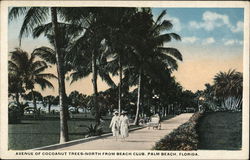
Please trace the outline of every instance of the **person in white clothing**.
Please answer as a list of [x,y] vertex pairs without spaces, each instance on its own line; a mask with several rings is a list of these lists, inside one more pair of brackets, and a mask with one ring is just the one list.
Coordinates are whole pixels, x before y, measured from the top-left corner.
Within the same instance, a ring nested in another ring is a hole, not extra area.
[[114,116],[113,116],[109,127],[111,128],[113,135],[116,139],[116,141],[119,135],[120,123],[119,118],[120,120],[118,111],[115,111],[114,114]]
[[129,129],[129,120],[127,116],[127,112],[125,111],[124,110],[121,114],[120,121],[120,131],[122,140],[126,140],[124,139],[130,135],[128,133]]

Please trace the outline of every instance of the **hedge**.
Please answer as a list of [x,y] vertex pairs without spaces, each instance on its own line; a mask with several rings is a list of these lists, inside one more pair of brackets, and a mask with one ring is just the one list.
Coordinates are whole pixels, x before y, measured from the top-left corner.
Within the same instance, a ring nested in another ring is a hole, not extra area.
[[153,148],[153,150],[197,150],[198,142],[198,135],[196,130],[198,122],[203,113],[201,112],[196,112],[188,121],[180,126],[169,134],[163,138],[158,142],[157,141],[155,145]]

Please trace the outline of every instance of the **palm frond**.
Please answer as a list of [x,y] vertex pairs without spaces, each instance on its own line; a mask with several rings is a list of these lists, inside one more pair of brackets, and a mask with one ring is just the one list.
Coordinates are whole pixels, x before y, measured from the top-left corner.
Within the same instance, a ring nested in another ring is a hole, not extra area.
[[47,19],[49,12],[48,7],[33,7],[29,8],[24,18],[24,19],[19,35],[19,42],[21,46],[21,40],[23,36],[27,36],[31,33],[32,33],[34,27],[40,25],[42,25]]
[[100,66],[105,68],[103,69],[106,70],[106,71],[112,73],[110,74],[115,74],[115,72],[117,72],[119,66],[118,64],[119,56],[116,54],[113,55],[113,53],[111,57],[108,57],[108,58],[104,66]]
[[26,12],[30,7],[15,7],[11,8],[11,9],[8,15],[9,19],[8,17],[9,21],[13,21],[11,20],[18,18],[20,16],[25,14]]
[[36,61],[33,63],[31,63],[31,67],[30,70],[31,68],[34,72],[35,73],[40,73],[36,71],[38,70],[39,70],[39,69],[44,67],[47,68],[48,68],[48,66],[46,62],[44,61]]
[[157,18],[157,20],[155,22],[156,26],[158,24],[167,13],[166,9],[165,11],[164,9]]
[[42,73],[35,75],[40,78],[49,79],[57,79],[57,76],[53,75],[55,74],[49,73]]
[[22,64],[28,63],[29,59],[29,57],[28,53],[19,48],[15,48],[15,50],[10,52],[11,56],[11,60],[12,60],[18,64],[20,66],[22,66]]
[[76,71],[70,74],[71,79],[72,79],[70,83],[71,84],[79,80],[80,79],[87,77],[91,72],[90,70],[91,69],[87,70]]
[[167,33],[165,34],[164,34],[157,36],[154,40],[157,45],[161,45],[161,46],[165,43],[169,42],[173,39],[177,40],[181,40],[181,38],[178,34],[174,33]]
[[163,60],[163,61],[166,65],[170,67],[170,69],[175,70],[179,69],[178,68],[178,65],[176,60],[172,57],[167,55],[163,55],[163,53],[161,56]]
[[114,88],[118,87],[116,85],[107,72],[104,71],[104,72],[100,70],[99,69],[99,73],[98,71],[100,78],[101,76],[101,79],[105,81],[110,87]]
[[16,65],[18,64],[16,64],[12,61],[9,60],[8,63],[8,70],[11,71],[18,71],[19,69],[20,68]]
[[183,60],[182,55],[179,51],[178,49],[169,47],[168,48],[166,47],[159,47],[157,48],[160,52],[164,52],[162,53],[168,54],[181,61]]
[[54,50],[48,47],[42,46],[44,47],[37,48],[33,51],[32,55],[34,55],[39,57],[43,59],[47,62],[52,63],[50,64],[55,64],[56,62],[56,54]]
[[38,78],[38,76],[35,80],[36,83],[39,84],[39,85],[41,88],[43,90],[48,87],[49,88],[54,88],[53,84],[47,80],[43,78]]
[[52,23],[46,23],[48,24],[43,24],[38,26],[33,29],[33,33],[32,34],[33,38],[37,38],[42,34],[46,35],[50,33],[51,35],[52,29]]
[[157,25],[154,27],[153,32],[157,32],[160,33],[160,32],[172,29],[173,25],[170,21],[166,20],[164,20],[161,24]]

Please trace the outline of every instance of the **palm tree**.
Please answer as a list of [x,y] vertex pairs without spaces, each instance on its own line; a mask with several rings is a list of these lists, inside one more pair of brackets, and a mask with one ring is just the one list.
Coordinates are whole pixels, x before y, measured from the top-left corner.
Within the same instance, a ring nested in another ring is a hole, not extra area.
[[[12,95],[14,97],[17,104],[17,107],[20,103],[20,99],[19,101],[20,96],[24,91],[24,89],[22,85],[21,77],[20,72],[10,72],[9,70],[8,75],[8,88],[9,96],[11,96]],[[13,95],[11,94],[14,94],[14,96]]]
[[[110,72],[115,73],[110,70],[116,70],[113,65],[112,68],[106,67],[108,58],[112,54],[114,54],[114,48],[110,47],[110,46],[114,45],[114,42],[110,43],[111,31],[113,36],[113,32],[115,29],[119,29],[119,25],[118,20],[120,20],[124,13],[121,8],[86,8],[89,12],[87,15],[85,11],[81,12],[81,9],[77,9],[76,12],[80,14],[73,17],[73,18],[72,23],[77,24],[81,23],[83,35],[78,38],[76,42],[74,48],[78,51],[74,52],[80,55],[75,56],[73,60],[76,72],[75,71],[72,75],[73,82],[79,79],[87,76],[92,72],[92,80],[94,93],[93,96],[93,102],[95,107],[96,113],[96,122],[99,123],[100,119],[100,109],[97,102],[98,92],[97,83],[97,79],[98,75],[110,86],[113,88],[116,87],[115,83],[113,82],[108,73]],[[80,21],[75,21],[75,17],[80,15],[85,15],[78,20]],[[122,76],[121,66],[120,62],[120,80]],[[121,90],[119,90],[119,101],[121,98]],[[121,88],[121,80],[120,82],[119,88]],[[68,19],[72,19],[69,15]],[[105,47],[109,45],[109,48]],[[120,100],[119,105],[120,107]]]
[[[62,72],[62,76],[65,79],[66,74],[70,71],[72,70],[72,64],[70,64],[70,62],[68,58],[70,53],[71,54],[75,54],[71,52],[71,46],[74,40],[74,36],[71,34],[72,30],[77,30],[74,25],[65,23],[58,23],[58,28],[60,32],[59,37],[59,43],[61,48],[61,52],[63,59],[64,59],[63,64],[64,71]],[[48,23],[36,27],[33,31],[33,38],[37,38],[43,34],[46,36],[51,45],[55,48],[54,44],[54,34],[53,30],[52,23]],[[46,61],[51,64],[56,64],[56,53],[54,49],[44,46],[38,48],[34,51],[36,56],[38,56]],[[65,114],[67,118],[69,118],[68,107],[66,104],[65,109]]]
[[81,108],[85,108],[87,103],[86,96],[87,98],[87,96],[83,94],[78,92],[79,91],[73,91],[69,94],[68,99],[68,100],[71,106],[75,108],[75,112],[78,113],[79,113],[79,109]]
[[57,21],[58,12],[63,13],[62,11],[68,8],[45,7],[12,7],[9,13],[9,20],[13,20],[21,15],[25,15],[23,23],[19,34],[20,44],[21,46],[21,40],[24,35],[28,36],[33,30],[35,27],[43,24],[48,20],[46,19],[51,18],[52,26],[53,26],[54,38],[54,44],[56,56],[58,80],[59,88],[59,105],[61,109],[60,110],[60,143],[62,143],[68,141],[68,128],[66,116],[67,111],[66,102],[65,82],[63,72],[64,72],[63,61],[63,57],[61,51],[61,49],[59,44],[59,40],[58,19]]
[[215,75],[214,80],[215,90],[215,94],[220,97],[226,98],[229,96],[241,96],[242,94],[242,88],[243,78],[242,73],[235,71],[237,70],[231,70],[231,69],[227,72],[220,72]]
[[[94,91],[93,96],[93,105],[95,108],[95,119],[97,124],[101,123],[100,122],[100,109],[97,102],[98,93],[98,89],[97,82],[98,75],[105,81],[112,87],[116,86],[114,82],[112,80],[109,75],[104,69],[103,64],[107,63],[106,58],[101,56],[104,51],[104,49],[101,42],[102,38],[97,37],[96,35],[100,34],[99,31],[95,31],[91,29],[92,30],[86,30],[85,35],[84,33],[84,38],[80,37],[76,42],[75,47],[77,47],[76,51],[76,55],[71,60],[74,71],[71,75],[72,80],[71,83],[72,83],[78,80],[87,76],[91,73],[92,73],[92,77],[93,91]],[[75,50],[74,48],[71,50]]]
[[109,46],[111,51],[110,55],[113,55],[113,64],[111,63],[113,66],[111,70],[116,70],[119,74],[118,102],[118,106],[119,114],[120,114],[122,107],[122,100],[123,76],[123,69],[127,67],[128,55],[130,52],[130,47],[128,41],[131,40],[127,37],[131,36],[130,31],[131,26],[128,26],[130,20],[134,15],[137,11],[137,9],[135,8],[113,8],[109,10],[108,11],[105,19],[110,19],[110,20],[106,22],[108,35],[105,37],[107,41],[107,45]]
[[58,78],[57,77],[50,73],[44,73],[44,72],[48,67],[47,63],[44,61],[37,60],[35,59],[36,57],[32,51],[31,56],[26,52],[20,49],[21,48],[16,48],[15,51],[10,52],[11,54],[11,58],[9,61],[9,70],[10,74],[17,75],[19,76],[19,81],[16,82],[16,86],[23,86],[24,89],[29,90],[31,91],[32,101],[33,99],[34,110],[37,111],[36,98],[34,89],[36,84],[37,84],[43,89],[47,88],[45,87],[53,88],[53,84],[46,79]]
[[215,96],[216,96],[221,100],[222,104],[225,108],[232,109],[236,109],[240,107],[242,102],[242,98],[243,80],[243,76],[241,72],[237,72],[236,70],[231,70],[231,69],[227,72],[220,72],[215,75],[214,80],[214,88]]
[[48,112],[50,115],[51,111],[51,106],[54,105],[58,105],[58,103],[56,97],[55,97],[51,95],[47,95],[49,96],[45,96],[43,99],[43,102],[46,108],[47,105],[48,107]]
[[[136,58],[135,64],[131,64],[137,68],[138,78],[138,84],[137,107],[136,116],[134,124],[138,123],[139,110],[140,106],[141,90],[143,80],[142,79],[143,75],[148,75],[152,78],[158,77],[161,81],[163,77],[166,81],[169,74],[170,73],[178,68],[177,61],[178,60],[182,61],[182,55],[177,49],[168,47],[164,47],[164,43],[170,42],[172,39],[179,40],[181,39],[180,36],[175,33],[166,33],[162,34],[163,31],[166,31],[172,28],[172,25],[170,21],[164,20],[162,22],[162,18],[167,14],[165,10],[159,15],[156,21],[153,21],[152,17],[151,10],[147,8],[143,8],[141,12],[139,12],[132,18],[131,22],[135,27],[131,32],[133,36],[133,41],[131,40],[132,44],[130,45],[134,47],[134,53]],[[161,71],[162,78],[154,74]]]

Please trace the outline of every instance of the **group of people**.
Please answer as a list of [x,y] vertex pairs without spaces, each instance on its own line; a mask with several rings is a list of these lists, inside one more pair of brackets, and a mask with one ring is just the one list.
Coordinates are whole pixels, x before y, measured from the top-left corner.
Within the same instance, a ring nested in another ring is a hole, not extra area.
[[127,112],[126,111],[122,111],[120,116],[119,117],[119,112],[117,111],[115,111],[110,124],[110,127],[112,131],[113,135],[116,139],[116,141],[120,134],[123,141],[127,136],[128,138],[129,124],[129,120],[127,116]]

